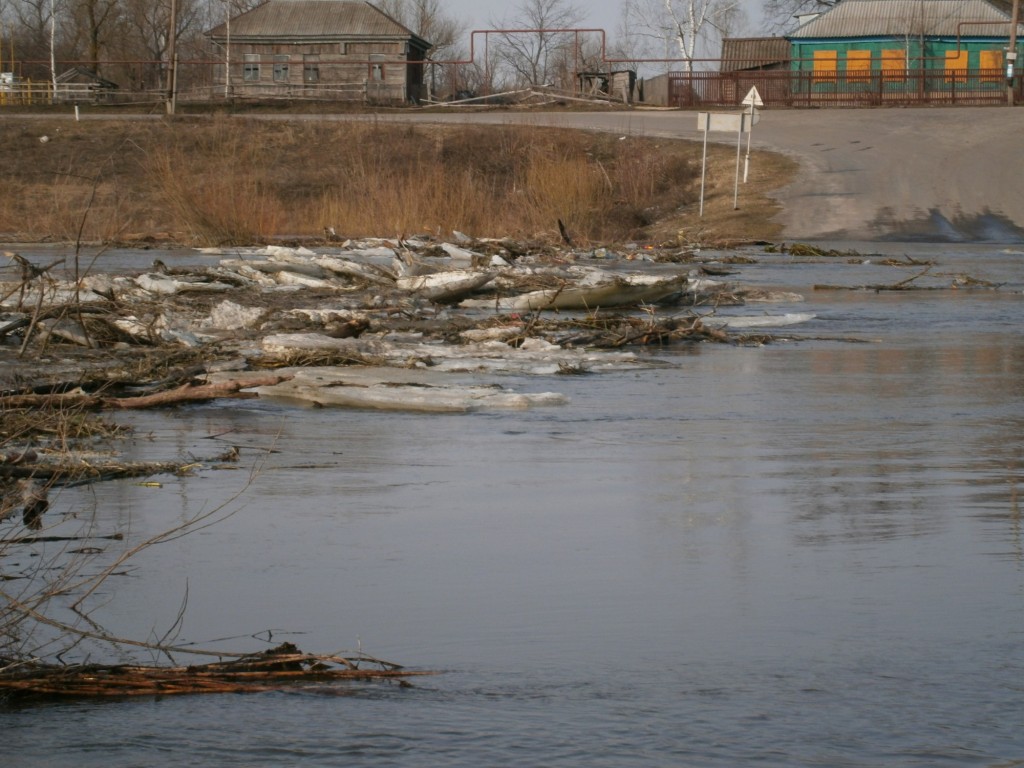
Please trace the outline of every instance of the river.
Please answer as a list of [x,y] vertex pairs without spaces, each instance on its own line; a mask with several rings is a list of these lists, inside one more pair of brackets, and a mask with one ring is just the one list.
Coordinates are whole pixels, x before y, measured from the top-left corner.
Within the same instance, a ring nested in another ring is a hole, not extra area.
[[[134,415],[130,458],[207,455],[229,444],[240,446],[243,471],[209,470],[149,488],[126,480],[62,494],[52,514],[95,513],[100,529],[126,531],[126,545],[220,503],[233,513],[213,526],[142,553],[128,574],[109,579],[95,618],[121,636],[160,637],[188,598],[178,641],[262,649],[251,633],[320,653],[353,648],[438,675],[413,679],[414,687],[357,684],[256,694],[47,704],[0,709],[4,766],[587,766],[1024,766],[1024,529],[1019,500],[1024,443],[1024,251],[998,245],[855,244],[863,259],[804,260],[762,254],[736,277],[742,283],[802,292],[815,320],[789,330],[797,339],[760,346],[711,345],[651,351],[670,365],[637,371],[516,380],[516,389],[564,392],[569,405],[525,411],[434,416],[302,408],[265,401],[233,401]],[[936,259],[935,273],[961,273],[1003,284],[1002,288],[895,292],[812,290],[812,286],[891,283],[917,272],[880,266],[878,253]]]

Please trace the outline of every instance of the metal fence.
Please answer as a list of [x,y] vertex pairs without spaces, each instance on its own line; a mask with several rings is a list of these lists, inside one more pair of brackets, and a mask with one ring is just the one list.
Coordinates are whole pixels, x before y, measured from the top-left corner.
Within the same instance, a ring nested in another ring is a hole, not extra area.
[[[858,107],[912,105],[955,105],[970,106],[1007,104],[1007,81],[1003,70],[902,70],[890,69],[883,72],[857,73],[845,71],[770,71],[669,73],[669,105],[678,107],[737,106],[752,87],[756,87],[766,106],[802,108],[817,107]],[[1012,80],[1016,102],[1022,99],[1022,77],[1018,75]]]
[[[9,106],[36,106],[66,103],[70,104],[83,103],[112,103],[116,101],[119,94],[117,90],[100,89],[87,84],[58,84],[55,91],[50,81],[17,80],[0,83],[0,107]],[[163,91],[156,99],[164,98]]]
[[[753,86],[757,88],[765,106],[799,108],[892,106],[903,105],[1006,105],[1008,85],[1003,70],[891,69],[871,72],[768,70],[728,72],[709,71],[668,73],[667,88],[658,101],[679,108],[736,107]],[[399,103],[407,96],[404,90],[382,92],[382,84],[369,82],[300,84],[278,83],[250,84],[240,80],[229,85],[217,84],[216,67],[208,62],[181,62],[176,99],[181,104],[223,101],[268,100]],[[166,87],[103,88],[93,83],[59,83],[55,92],[50,81],[8,77],[0,83],[0,107],[70,103],[104,103],[111,104],[154,103],[167,99]],[[1024,78],[1019,74],[1012,80],[1016,103],[1024,102]]]

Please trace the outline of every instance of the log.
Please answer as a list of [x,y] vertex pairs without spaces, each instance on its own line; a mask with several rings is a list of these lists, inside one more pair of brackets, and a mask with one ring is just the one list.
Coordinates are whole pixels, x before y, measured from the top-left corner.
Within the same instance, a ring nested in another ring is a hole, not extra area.
[[291,376],[272,374],[209,384],[198,384],[186,383],[174,389],[142,396],[128,397],[105,397],[79,391],[51,394],[25,394],[0,396],[0,409],[24,408],[69,409],[73,408],[92,409],[139,409],[222,398],[254,398],[259,396],[255,393],[247,393],[239,391],[250,387],[271,386],[288,380]]
[[221,398],[256,398],[259,394],[241,392],[242,389],[264,386],[273,386],[291,378],[291,376],[273,374],[266,376],[232,380],[218,383],[194,385],[188,382],[174,389],[143,396],[120,398],[100,398],[102,407],[121,409],[141,409],[185,402],[202,401]]

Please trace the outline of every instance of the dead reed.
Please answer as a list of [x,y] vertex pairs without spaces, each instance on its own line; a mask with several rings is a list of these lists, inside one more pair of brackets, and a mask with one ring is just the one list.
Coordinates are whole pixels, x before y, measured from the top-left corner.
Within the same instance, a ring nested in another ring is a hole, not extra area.
[[0,199],[0,238],[36,240],[72,240],[81,226],[84,240],[107,242],[155,233],[193,244],[248,243],[280,237],[317,237],[327,225],[346,236],[391,236],[459,230],[478,236],[557,237],[559,219],[578,241],[618,242],[645,237],[647,226],[693,202],[699,172],[688,144],[523,126],[406,126],[376,122],[279,122],[222,117],[194,121],[77,123],[42,120],[16,126],[0,123],[0,140],[13,150],[5,169],[12,194]]

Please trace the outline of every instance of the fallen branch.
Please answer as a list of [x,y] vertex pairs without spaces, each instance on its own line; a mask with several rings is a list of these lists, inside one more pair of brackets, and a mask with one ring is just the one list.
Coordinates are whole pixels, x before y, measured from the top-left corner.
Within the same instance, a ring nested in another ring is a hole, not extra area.
[[401,685],[410,685],[404,678],[434,674],[429,671],[411,671],[389,662],[358,656],[351,658],[333,655],[305,654],[289,642],[267,651],[209,664],[167,667],[127,665],[85,665],[65,666],[30,664],[14,664],[0,672],[0,694],[21,698],[88,697],[260,692],[298,684],[352,681],[398,680]]
[[29,394],[0,396],[0,409],[19,408],[43,408],[56,409],[73,408],[96,409],[140,409],[223,398],[256,398],[258,394],[239,391],[243,389],[277,384],[292,378],[287,375],[269,375],[208,384],[186,383],[174,389],[142,396],[116,398],[97,395],[79,391],[50,394]]

